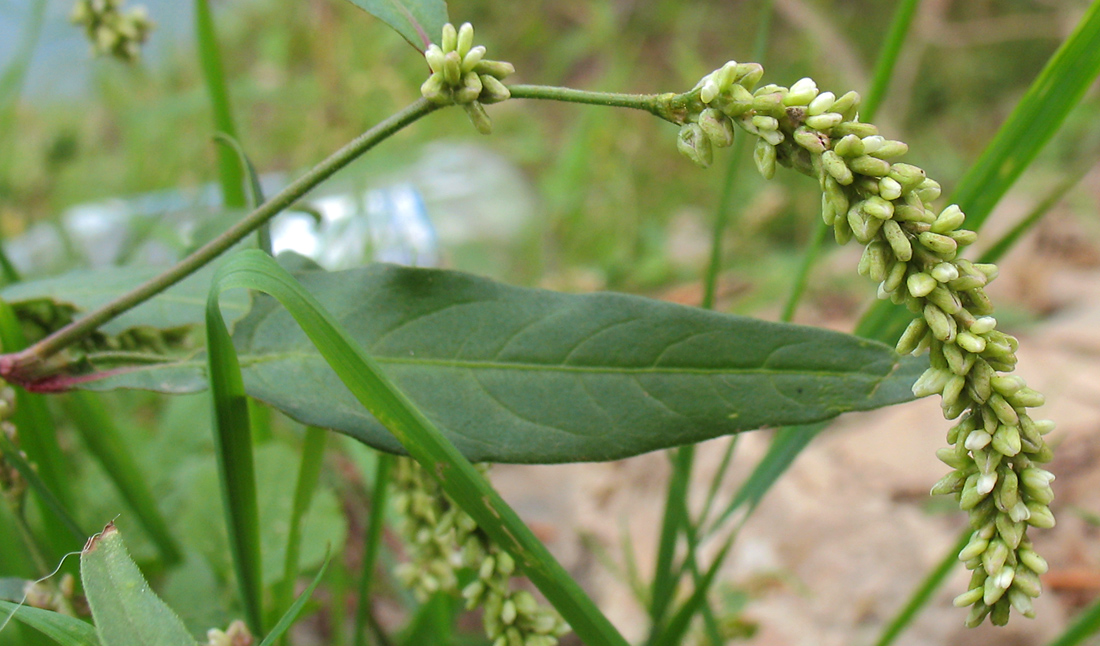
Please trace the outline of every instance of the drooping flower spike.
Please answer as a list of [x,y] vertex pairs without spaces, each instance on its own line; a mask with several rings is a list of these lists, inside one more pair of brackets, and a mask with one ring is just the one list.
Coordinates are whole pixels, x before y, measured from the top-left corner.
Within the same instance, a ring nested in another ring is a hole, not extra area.
[[974,628],[988,616],[995,625],[1005,625],[1013,608],[1028,618],[1034,615],[1032,601],[1041,591],[1039,576],[1047,571],[1047,563],[1034,551],[1027,535],[1028,527],[1051,528],[1056,523],[1050,509],[1053,475],[1039,466],[1053,457],[1043,437],[1055,427],[1051,420],[1034,420],[1027,410],[1043,405],[1044,397],[1015,375],[1017,339],[999,331],[985,287],[998,276],[995,265],[973,263],[959,257],[960,251],[977,240],[975,232],[961,228],[966,217],[956,204],[936,211],[932,204],[940,195],[940,186],[919,167],[898,161],[909,151],[905,142],[885,139],[874,125],[858,121],[859,94],[820,92],[812,79],[803,78],[790,87],[767,85],[754,90],[764,71],[758,64],[730,62],[698,82],[698,103],[687,113],[677,141],[678,149],[702,167],[711,164],[713,147],[728,146],[734,125],[756,137],[754,159],[760,174],[771,179],[779,163],[818,178],[822,189],[822,217],[841,245],[853,238],[865,246],[857,271],[878,283],[878,297],[906,306],[915,316],[897,343],[898,353],[930,353],[930,367],[912,387],[918,398],[940,393],[945,419],[958,420],[946,436],[950,446],[936,453],[953,470],[932,488],[932,495],[953,494],[968,515],[974,533],[959,557],[973,573],[968,591],[954,599],[957,606],[971,608],[965,624]]

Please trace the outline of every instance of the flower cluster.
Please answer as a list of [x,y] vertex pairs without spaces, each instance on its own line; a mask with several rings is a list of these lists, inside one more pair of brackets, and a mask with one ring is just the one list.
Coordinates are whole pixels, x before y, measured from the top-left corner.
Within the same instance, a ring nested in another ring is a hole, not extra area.
[[244,622],[238,619],[231,622],[225,631],[215,628],[207,631],[207,643],[203,646],[251,646],[255,643],[255,639]]
[[874,125],[858,121],[859,94],[820,92],[813,80],[804,77],[789,88],[770,84],[754,90],[762,75],[760,65],[729,63],[704,78],[696,87],[698,100],[681,129],[677,146],[690,158],[703,166],[710,164],[713,146],[729,145],[734,123],[756,137],[754,157],[759,172],[769,179],[779,162],[816,177],[822,188],[822,217],[841,245],[853,238],[865,246],[857,271],[879,283],[878,297],[906,306],[915,316],[897,343],[898,353],[930,352],[930,367],[912,387],[918,397],[941,394],[944,418],[958,421],[947,434],[948,446],[936,455],[954,470],[932,488],[932,494],[954,494],[975,532],[959,557],[973,573],[968,591],[955,599],[956,606],[971,606],[967,626],[978,626],[988,614],[994,624],[1005,625],[1013,608],[1027,617],[1033,616],[1032,599],[1040,594],[1039,576],[1048,568],[1027,537],[1028,525],[1048,529],[1056,524],[1050,509],[1053,475],[1036,465],[1051,461],[1051,450],[1042,437],[1054,428],[1053,421],[1032,419],[1027,409],[1043,405],[1044,397],[1011,373],[1016,366],[1017,339],[996,329],[992,303],[983,288],[998,276],[995,265],[974,263],[958,257],[962,249],[976,241],[976,233],[962,228],[965,214],[954,204],[937,212],[932,205],[941,189],[921,168],[898,161],[909,149],[905,143],[881,137]]
[[140,48],[155,25],[148,17],[145,7],[138,6],[125,13],[121,11],[122,0],[77,0],[70,16],[71,23],[83,26],[94,55],[112,56],[126,62],[135,62],[140,56]]
[[510,63],[485,59],[486,48],[480,45],[473,46],[473,26],[466,22],[457,30],[448,22],[443,28],[441,45],[431,44],[424,53],[432,74],[421,86],[421,94],[431,102],[441,105],[459,104],[463,107],[474,126],[483,134],[491,134],[492,123],[483,106],[507,100],[511,96],[509,90],[501,83],[502,79],[514,73],[515,67]]
[[474,577],[460,589],[468,609],[483,608],[483,628],[495,646],[554,646],[570,628],[553,609],[540,605],[532,594],[524,590],[512,590],[510,580],[516,573],[515,561],[507,552],[497,548],[471,517],[449,499],[435,480],[426,474],[417,462],[409,458],[398,458],[393,479],[395,508],[402,518],[401,530],[408,545],[410,561],[398,567],[397,575],[422,600],[439,591],[459,594],[462,569],[474,573]]

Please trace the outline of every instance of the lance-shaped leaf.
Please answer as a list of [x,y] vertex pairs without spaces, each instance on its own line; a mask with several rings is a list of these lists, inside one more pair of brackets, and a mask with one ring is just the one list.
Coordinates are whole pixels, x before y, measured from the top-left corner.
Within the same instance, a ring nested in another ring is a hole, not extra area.
[[[389,377],[437,424],[469,459],[479,461],[546,463],[616,459],[770,425],[799,424],[831,418],[843,412],[872,409],[913,399],[909,388],[928,360],[902,359],[888,346],[836,332],[717,313],[629,295],[606,293],[580,295],[514,287],[457,272],[375,265],[342,272],[298,271],[296,277],[383,367]],[[400,451],[398,442],[353,398],[287,312],[262,295],[234,333],[247,392],[307,424],[340,431],[385,451]],[[130,387],[182,392],[202,388],[204,369],[202,360],[157,366],[143,366],[80,386],[99,389]]]
[[395,30],[418,50],[423,51],[434,40],[439,38],[444,24],[448,22],[447,0],[350,0],[352,3],[378,18]]

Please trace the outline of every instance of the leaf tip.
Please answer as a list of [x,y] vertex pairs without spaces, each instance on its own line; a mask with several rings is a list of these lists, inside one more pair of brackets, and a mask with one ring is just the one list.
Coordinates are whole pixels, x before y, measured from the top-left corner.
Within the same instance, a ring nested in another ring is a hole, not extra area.
[[118,531],[113,521],[111,521],[106,525],[102,531],[90,537],[82,550],[82,555],[90,553],[96,549],[100,541],[109,535]]

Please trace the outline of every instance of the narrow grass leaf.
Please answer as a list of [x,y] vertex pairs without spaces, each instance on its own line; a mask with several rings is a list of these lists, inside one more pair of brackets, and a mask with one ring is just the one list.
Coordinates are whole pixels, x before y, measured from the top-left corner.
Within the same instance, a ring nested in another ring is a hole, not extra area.
[[181,551],[158,506],[157,500],[131,451],[121,437],[111,414],[103,403],[95,394],[84,392],[72,392],[64,400],[70,419],[86,445],[136,516],[137,520],[153,541],[167,564],[175,564],[182,559]]
[[626,646],[626,642],[577,584],[485,479],[439,430],[390,380],[370,356],[298,281],[269,257],[258,251],[245,251],[231,258],[219,271],[211,291],[208,328],[221,328],[220,335],[229,339],[216,304],[221,291],[238,288],[256,289],[271,294],[292,314],[349,390],[441,484],[443,488],[489,535],[502,548],[513,554],[523,571],[559,611],[583,641],[591,646]]
[[[10,617],[42,633],[62,646],[102,646],[94,626],[81,620],[59,613],[0,600],[0,625],[4,625]],[[193,641],[187,646],[195,646]]]
[[310,598],[322,579],[331,559],[331,555],[326,554],[324,561],[311,583],[293,603],[274,626],[269,634],[261,641],[259,646],[270,646],[285,635],[301,613],[306,603]]
[[195,642],[180,619],[151,589],[140,571],[127,552],[120,533],[111,523],[104,530],[89,540],[81,555],[81,579],[102,646],[195,646]]
[[50,517],[58,519],[60,526],[54,528],[53,534],[63,533],[62,530],[68,533],[67,541],[63,539],[63,544],[71,544],[74,539],[78,545],[88,535],[82,531],[66,507],[40,477],[36,469],[24,459],[20,451],[8,437],[6,433],[0,432],[0,453],[4,455],[4,460],[10,463],[16,469],[42,502]]
[[275,608],[280,609],[290,607],[298,572],[303,520],[309,508],[315,492],[323,462],[327,431],[313,427],[307,427],[295,489],[291,513],[288,523],[287,543],[284,560],[283,578],[275,590]]
[[[215,131],[233,138],[237,137],[222,60],[209,0],[194,0],[195,25],[200,65],[211,104]],[[219,184],[222,191],[223,203],[229,207],[244,207],[246,201],[242,183],[243,173],[231,150],[219,148],[218,155]]]
[[353,638],[354,646],[367,646],[366,631],[370,622],[371,604],[371,595],[373,591],[375,571],[381,547],[388,500],[390,477],[395,459],[393,455],[378,453],[373,487],[371,491],[370,510],[365,538],[364,553],[358,588],[358,598]]
[[[1069,113],[1080,100],[1100,72],[1100,1],[1093,1],[1068,39],[1064,41],[1029,88],[985,150],[960,181],[948,202],[958,204],[967,217],[967,228],[978,231],[999,201],[1060,127]],[[855,332],[861,336],[891,343],[900,337],[911,316],[906,310],[887,301],[878,301],[863,317]]]
[[1047,646],[1076,646],[1083,643],[1090,638],[1100,632],[1100,598],[1079,614],[1064,632]]
[[696,586],[691,596],[677,610],[667,624],[664,631],[649,641],[649,646],[677,646],[684,643],[684,638],[694,616],[698,612],[707,604],[707,596],[721,566],[733,543],[732,535],[715,556],[711,565],[701,579],[696,582]]
[[354,4],[382,21],[396,31],[416,49],[423,51],[434,41],[440,38],[444,24],[449,21],[446,0],[349,0]]
[[231,555],[247,623],[254,634],[263,635],[262,606],[262,562],[258,504],[248,402],[241,376],[237,355],[226,327],[216,297],[207,301],[206,323],[208,376],[213,399],[216,460]]
[[[215,141],[229,147],[235,152],[242,173],[246,179],[246,205],[249,210],[256,210],[265,200],[261,184],[254,166],[237,139],[223,132],[215,133]],[[269,220],[257,229],[258,248],[268,254],[273,255]]]

